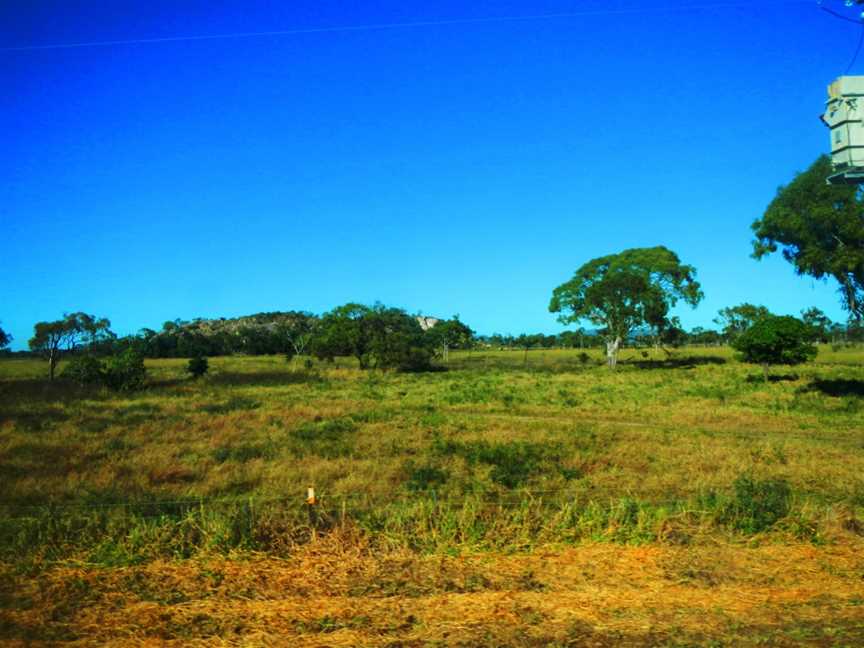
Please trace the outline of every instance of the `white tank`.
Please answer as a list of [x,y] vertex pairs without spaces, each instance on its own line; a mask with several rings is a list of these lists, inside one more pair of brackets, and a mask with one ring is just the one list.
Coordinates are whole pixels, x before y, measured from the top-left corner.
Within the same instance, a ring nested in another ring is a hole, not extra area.
[[828,86],[828,99],[822,120],[830,128],[831,138],[831,156],[835,173],[827,179],[832,184],[857,184],[864,183],[864,76],[841,76]]

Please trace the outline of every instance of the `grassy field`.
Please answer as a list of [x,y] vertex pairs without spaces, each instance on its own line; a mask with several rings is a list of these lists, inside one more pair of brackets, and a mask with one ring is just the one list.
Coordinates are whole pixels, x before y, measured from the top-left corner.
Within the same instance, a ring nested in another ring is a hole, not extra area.
[[[153,642],[312,645],[864,645],[864,364],[864,349],[821,350],[814,364],[777,370],[767,384],[759,368],[739,364],[726,349],[682,349],[669,358],[662,352],[625,351],[619,372],[605,370],[599,352],[557,351],[452,353],[447,371],[418,374],[362,372],[346,360],[331,365],[272,357],[214,358],[208,376],[196,382],[185,378],[183,360],[149,361],[147,389],[126,395],[44,381],[45,363],[27,360],[0,360],[0,640],[131,644]],[[304,503],[309,485],[320,498],[313,508]]]

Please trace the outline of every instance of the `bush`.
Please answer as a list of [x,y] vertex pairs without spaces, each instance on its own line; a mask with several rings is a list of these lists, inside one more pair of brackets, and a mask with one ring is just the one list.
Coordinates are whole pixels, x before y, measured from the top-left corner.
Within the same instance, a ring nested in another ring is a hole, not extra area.
[[758,480],[742,475],[734,483],[734,499],[727,505],[723,516],[735,529],[748,533],[757,533],[768,529],[781,519],[789,515],[791,494],[788,483],[781,479]]
[[402,371],[421,371],[430,370],[436,341],[432,336],[426,335],[416,318],[399,309],[386,307],[380,304],[370,307],[352,303],[337,308],[323,316],[310,345],[310,350],[317,358],[330,360],[339,356],[356,356],[361,368],[396,369]]
[[445,484],[449,476],[447,472],[441,469],[431,465],[425,465],[417,466],[410,462],[405,467],[408,474],[407,488],[413,492],[433,490]]
[[98,359],[90,355],[81,355],[73,358],[63,372],[63,377],[71,380],[82,386],[98,384],[103,381],[103,365]]
[[791,316],[768,316],[755,323],[733,342],[733,347],[741,352],[743,361],[763,365],[766,381],[768,377],[768,366],[777,364],[797,365],[816,357],[817,349],[812,343],[812,331],[805,323]]
[[109,388],[119,391],[129,391],[141,388],[145,382],[146,372],[143,356],[130,348],[121,353],[113,356],[107,360],[104,372],[104,381]]
[[197,355],[189,359],[186,371],[192,375],[193,379],[197,379],[207,373],[209,368],[209,364],[207,358],[201,355]]

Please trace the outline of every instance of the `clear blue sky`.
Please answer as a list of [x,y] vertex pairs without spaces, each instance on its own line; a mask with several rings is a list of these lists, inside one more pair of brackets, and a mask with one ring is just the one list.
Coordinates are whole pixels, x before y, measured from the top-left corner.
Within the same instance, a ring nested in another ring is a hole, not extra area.
[[[781,186],[828,148],[828,134],[819,121],[828,82],[845,71],[858,41],[859,27],[820,12],[815,1],[611,0],[442,2],[205,1],[45,2],[4,2],[0,8],[0,172],[0,323],[23,349],[35,322],[79,310],[109,317],[121,335],[177,318],[233,316],[271,310],[305,309],[320,312],[347,301],[380,302],[441,317],[457,313],[479,333],[561,331],[547,307],[551,291],[586,260],[630,247],[665,244],[697,268],[706,297],[699,309],[679,311],[685,326],[709,325],[719,308],[749,300],[785,314],[816,304],[836,319],[844,319],[834,285],[798,277],[783,259],[750,260],[751,225]],[[41,49],[8,49],[31,46],[299,30],[307,33]],[[854,18],[839,0],[825,0],[826,5]],[[570,14],[517,21],[489,18]],[[332,28],[402,24],[414,25],[342,30]]]

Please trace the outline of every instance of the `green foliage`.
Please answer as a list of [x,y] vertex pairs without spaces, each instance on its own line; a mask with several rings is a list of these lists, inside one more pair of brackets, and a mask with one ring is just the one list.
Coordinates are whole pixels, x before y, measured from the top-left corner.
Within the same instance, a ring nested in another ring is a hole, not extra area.
[[439,348],[454,349],[469,349],[473,347],[474,343],[474,331],[460,320],[458,314],[451,319],[440,321],[426,331],[426,335],[432,339],[435,346]]
[[377,304],[372,307],[351,303],[337,308],[323,316],[310,344],[312,352],[317,358],[331,360],[338,356],[354,356],[362,368],[374,367],[384,369],[394,368],[405,371],[420,371],[430,368],[434,349],[434,340],[424,334],[419,322],[400,309],[390,308]]
[[764,306],[744,303],[737,306],[724,308],[718,312],[718,317],[713,321],[722,327],[722,333],[727,341],[733,341],[741,335],[757,322],[771,315],[770,311]]
[[812,307],[801,311],[802,319],[805,324],[810,327],[813,332],[814,338],[821,342],[825,342],[829,341],[830,334],[833,324],[830,318],[822,311],[818,308]]
[[418,466],[409,461],[406,465],[406,470],[408,474],[407,487],[410,491],[426,491],[433,490],[445,484],[449,476],[446,471],[433,465],[426,464]]
[[106,363],[104,373],[104,379],[107,386],[111,389],[117,391],[130,391],[142,388],[146,377],[146,370],[143,356],[131,348],[109,358]]
[[764,365],[798,365],[816,357],[817,350],[812,343],[812,330],[800,320],[790,316],[769,316],[756,322],[733,342],[733,347],[742,353],[743,359],[747,362]]
[[11,335],[7,333],[0,327],[0,349],[3,349],[9,345],[13,339]]
[[758,533],[767,530],[777,522],[789,514],[791,505],[791,491],[787,481],[780,479],[757,480],[743,474],[737,478],[733,485],[734,491],[733,498],[726,506],[722,514],[723,519],[737,530],[747,533]]
[[784,259],[792,263],[797,273],[820,278],[830,276],[838,281],[843,304],[854,316],[864,316],[864,205],[856,185],[827,185],[825,179],[832,171],[830,159],[824,155],[816,160],[807,171],[798,174],[787,186],[781,187],[761,218],[751,225],[756,237],[753,243],[753,256],[758,259],[780,250]]
[[73,357],[62,373],[63,377],[73,381],[82,386],[98,384],[104,381],[104,368],[101,362],[96,358],[88,354]]
[[554,289],[549,308],[551,312],[562,313],[558,319],[565,324],[586,320],[602,328],[601,333],[606,341],[610,367],[615,366],[619,346],[635,328],[645,325],[659,332],[669,326],[669,312],[679,299],[695,307],[703,296],[699,283],[695,279],[695,268],[682,264],[676,254],[663,246],[650,248],[636,248],[591,260],[578,269],[571,280]]
[[196,380],[208,372],[209,364],[206,357],[198,355],[190,359],[187,365],[187,372]]
[[29,348],[33,351],[41,354],[49,360],[49,378],[53,380],[56,366],[62,352],[72,350],[86,343],[91,347],[101,341],[115,338],[114,334],[110,330],[110,321],[106,318],[100,318],[80,312],[65,315],[63,319],[50,322],[39,322],[34,327],[34,335],[29,341]]

